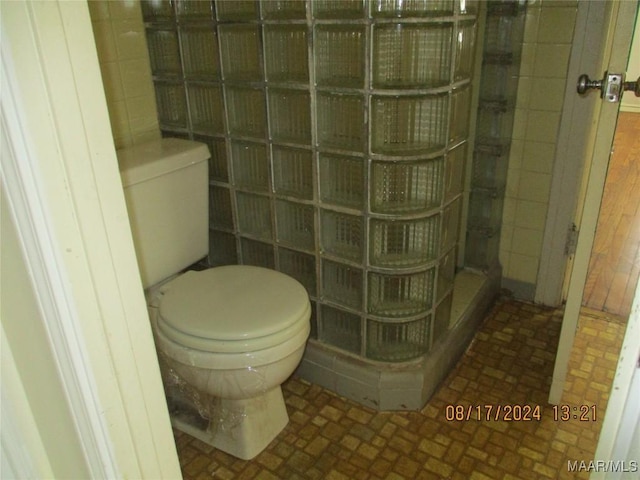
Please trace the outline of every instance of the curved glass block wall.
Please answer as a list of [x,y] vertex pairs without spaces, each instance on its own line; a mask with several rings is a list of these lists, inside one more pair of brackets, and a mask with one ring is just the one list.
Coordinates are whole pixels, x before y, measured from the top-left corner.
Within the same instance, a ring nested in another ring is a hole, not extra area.
[[448,328],[459,238],[475,44],[476,16],[471,2],[447,0],[289,1],[142,2],[162,130],[168,136],[183,136],[206,142],[211,149],[210,180],[211,264],[245,263],[278,269],[298,279],[307,289],[314,305],[312,336],[318,341],[373,361],[400,362],[422,356]]

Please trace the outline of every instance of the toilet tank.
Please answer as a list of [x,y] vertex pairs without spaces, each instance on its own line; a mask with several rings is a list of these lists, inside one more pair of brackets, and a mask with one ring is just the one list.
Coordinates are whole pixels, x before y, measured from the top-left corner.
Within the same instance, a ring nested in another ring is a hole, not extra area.
[[171,276],[207,255],[208,251],[208,147],[202,143],[172,138],[164,138],[155,141],[118,150],[117,155],[138,263],[144,287],[149,287]]

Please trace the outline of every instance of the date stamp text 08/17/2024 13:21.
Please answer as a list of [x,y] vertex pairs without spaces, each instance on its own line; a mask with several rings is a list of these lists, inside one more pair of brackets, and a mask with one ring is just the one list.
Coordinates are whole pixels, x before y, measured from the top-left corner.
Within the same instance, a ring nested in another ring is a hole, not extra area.
[[[543,417],[541,405],[496,405],[490,404],[468,405],[456,405],[450,404],[445,407],[445,417],[447,421],[540,421]],[[551,405],[552,416],[554,421],[567,421],[571,420],[586,421],[597,421],[597,415],[596,405],[585,405],[573,406],[562,404],[562,405]]]

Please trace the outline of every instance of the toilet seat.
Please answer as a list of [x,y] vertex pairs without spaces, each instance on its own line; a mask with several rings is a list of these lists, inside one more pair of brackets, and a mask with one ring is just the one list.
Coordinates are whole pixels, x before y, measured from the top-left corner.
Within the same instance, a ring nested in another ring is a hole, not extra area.
[[260,267],[234,265],[199,271],[189,271],[166,284],[162,289],[162,297],[159,304],[157,326],[167,338],[183,346],[203,351],[223,353],[233,353],[252,352],[276,346],[309,327],[310,305],[307,293],[300,283],[285,274]]

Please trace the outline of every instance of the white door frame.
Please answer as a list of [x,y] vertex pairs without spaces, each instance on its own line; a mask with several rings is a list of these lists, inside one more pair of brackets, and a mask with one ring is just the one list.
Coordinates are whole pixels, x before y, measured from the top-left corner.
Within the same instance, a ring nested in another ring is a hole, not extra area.
[[[588,125],[587,135],[579,137],[572,142],[582,142],[585,146],[584,188],[579,189],[577,199],[578,210],[575,215],[579,231],[578,241],[571,271],[565,309],[549,398],[550,403],[559,404],[563,391],[569,358],[577,326],[589,261],[593,244],[611,149],[620,103],[609,103],[601,101],[596,94],[592,94],[596,102],[591,116],[578,120]],[[606,70],[624,72],[626,68],[635,19],[637,4],[633,2],[579,2],[583,9],[586,3],[588,8],[587,16],[582,18],[589,24],[604,24],[603,34],[595,38],[595,44],[590,48],[596,48],[600,51],[601,63],[595,72],[581,71],[594,77],[599,75]],[[562,177],[553,180],[561,183],[570,179]],[[605,11],[599,11],[592,7],[605,6]],[[596,16],[592,21],[590,17],[593,12]]]
[[[88,468],[94,478],[182,478],[164,395],[126,210],[87,3],[59,0],[45,2],[0,2],[2,77],[2,129],[13,155],[2,155],[1,178],[46,331],[56,362],[60,383],[75,419],[77,436],[83,445]],[[22,453],[37,460],[43,451],[28,451],[26,446]],[[2,429],[3,461],[6,443],[11,440]],[[11,387],[3,377],[2,387]]]

